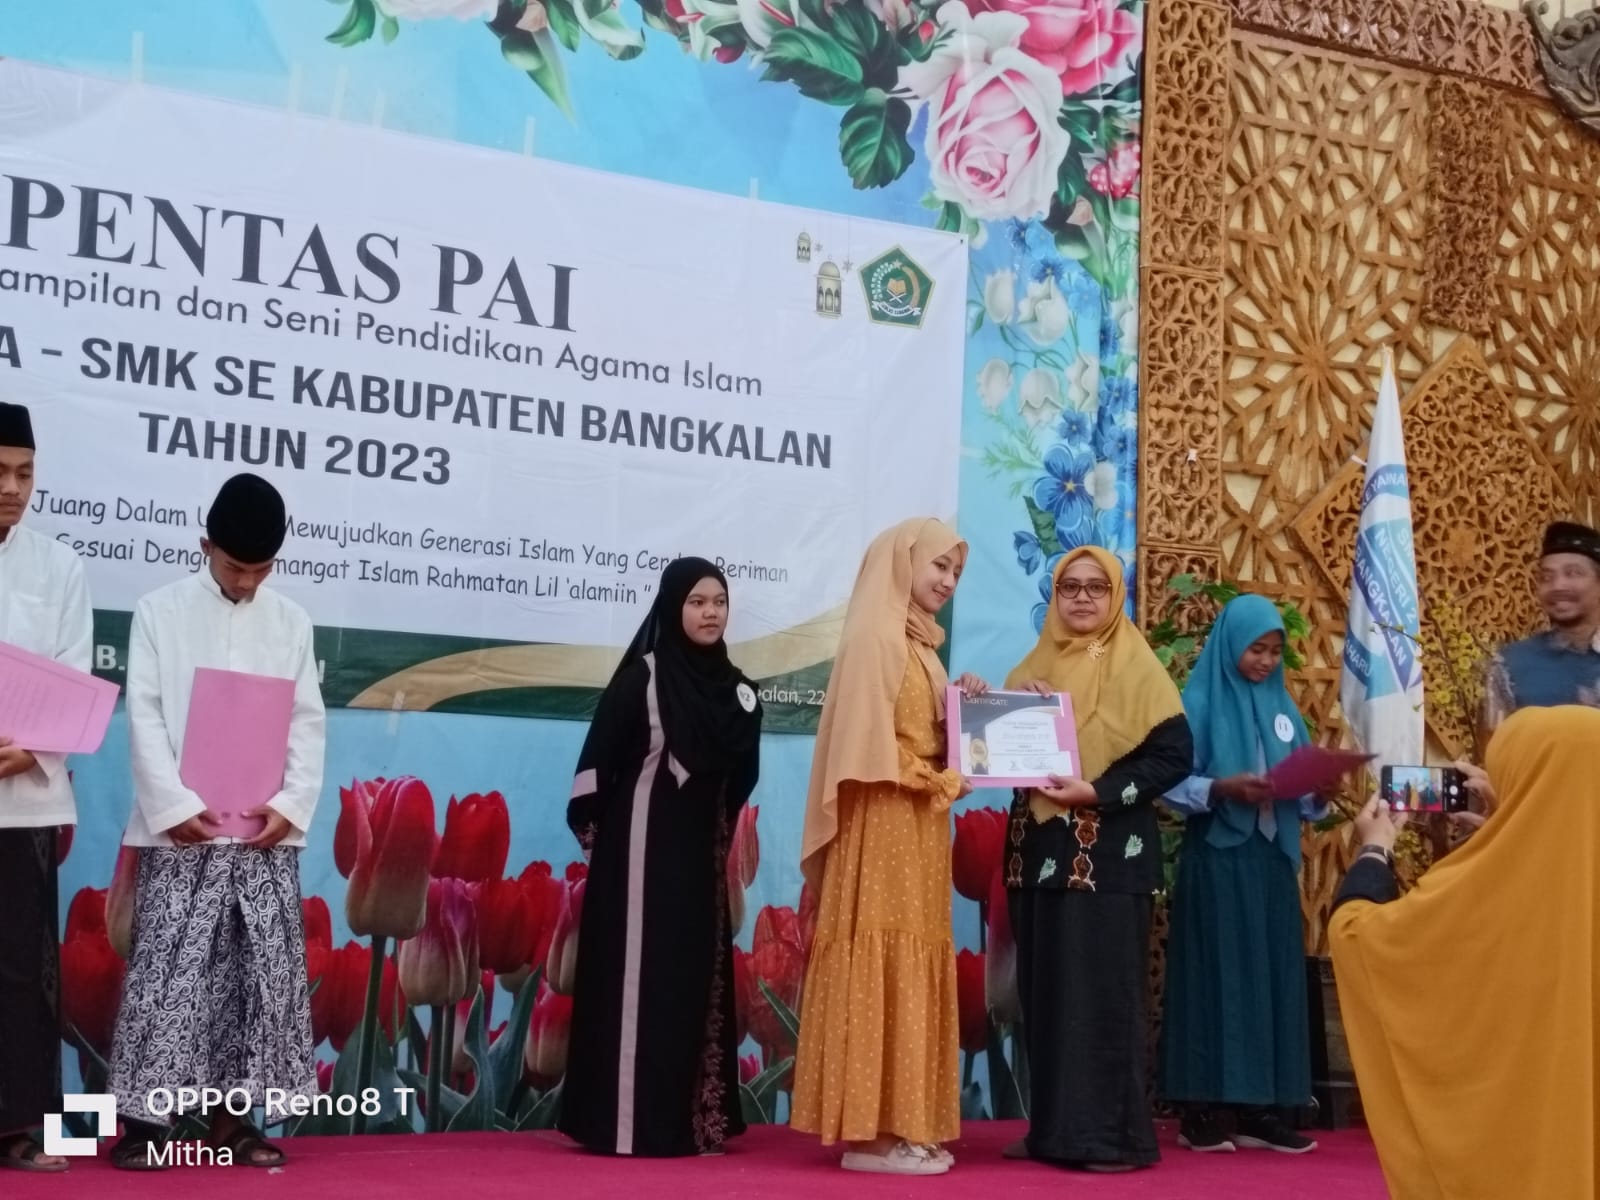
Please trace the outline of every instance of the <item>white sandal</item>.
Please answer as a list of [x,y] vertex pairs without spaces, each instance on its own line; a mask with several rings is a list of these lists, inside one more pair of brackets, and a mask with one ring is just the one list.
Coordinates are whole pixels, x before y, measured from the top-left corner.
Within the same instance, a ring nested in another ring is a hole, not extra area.
[[925,1149],[902,1141],[882,1155],[856,1151],[844,1153],[841,1163],[843,1169],[860,1172],[914,1176],[928,1176],[948,1173],[951,1162],[933,1156]]

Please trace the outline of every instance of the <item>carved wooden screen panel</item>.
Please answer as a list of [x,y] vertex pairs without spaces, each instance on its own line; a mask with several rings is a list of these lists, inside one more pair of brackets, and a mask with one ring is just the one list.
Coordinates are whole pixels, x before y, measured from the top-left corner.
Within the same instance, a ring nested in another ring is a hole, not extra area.
[[[1430,731],[1448,752],[1465,755],[1470,749],[1472,708],[1449,702],[1458,685],[1445,654],[1430,649],[1450,643],[1456,614],[1465,614],[1473,630],[1502,635],[1526,631],[1538,618],[1531,582],[1529,548],[1537,546],[1543,527],[1567,502],[1559,470],[1532,439],[1470,338],[1461,338],[1410,389],[1402,401],[1419,584],[1424,600],[1424,682]],[[1295,533],[1318,568],[1325,587],[1337,594],[1349,585],[1364,471],[1354,463],[1345,466],[1295,520]]]
[[1521,99],[1504,105],[1508,133],[1503,168],[1504,213],[1492,276],[1493,318],[1486,343],[1488,367],[1510,397],[1517,413],[1570,487],[1569,514],[1592,524],[1600,521],[1600,145],[1546,103]]
[[1270,596],[1294,600],[1310,617],[1314,633],[1300,681],[1303,710],[1325,729],[1335,721],[1345,602],[1344,584],[1332,585],[1292,534],[1291,525],[1365,442],[1382,349],[1393,348],[1402,382],[1419,374],[1431,355],[1422,318],[1427,217],[1427,76],[1294,44],[1235,34],[1232,82],[1233,121],[1228,151],[1221,454],[1223,477],[1221,546],[1223,575]]

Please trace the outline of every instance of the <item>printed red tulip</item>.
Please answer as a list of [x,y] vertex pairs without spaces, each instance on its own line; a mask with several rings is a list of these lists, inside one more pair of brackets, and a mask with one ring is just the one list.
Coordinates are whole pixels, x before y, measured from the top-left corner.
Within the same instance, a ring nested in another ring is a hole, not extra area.
[[759,806],[747,805],[740,811],[731,840],[727,861],[727,892],[731,933],[736,935],[741,931],[746,917],[745,892],[755,879],[759,866],[759,840],[757,830]]
[[956,892],[974,902],[983,903],[988,899],[990,878],[1002,860],[1007,829],[1007,815],[999,810],[990,808],[977,808],[956,816],[952,853],[952,879]]
[[1003,868],[998,864],[993,872],[987,916],[987,951],[985,969],[985,985],[986,1003],[998,1025],[1010,1025],[1021,1019],[1021,1011],[1017,977],[1017,952],[1009,917],[1009,911]]
[[588,872],[588,864],[581,861],[572,861],[566,866],[564,878],[570,884],[587,878]]
[[[371,963],[371,948],[351,940],[343,948],[333,949],[318,943],[307,943],[307,970],[309,983],[316,985],[311,995],[312,1028],[314,1044],[320,1044],[326,1038],[336,1050],[342,1050],[361,1024]],[[398,975],[392,959],[386,959],[380,984],[379,1019],[386,1036],[393,1040],[403,1016],[406,1002],[398,987]]]
[[733,831],[729,856],[729,882],[737,881],[740,887],[747,889],[753,884],[759,869],[760,851],[758,830],[759,806],[746,804],[741,810]]
[[335,856],[339,859],[341,842],[353,838],[354,851],[350,853],[346,899],[347,922],[353,934],[402,938],[414,937],[422,928],[427,915],[428,883],[437,841],[433,798],[423,782],[409,777],[385,782],[380,786],[358,783],[340,791],[342,807],[335,838]]
[[756,1053],[739,1057],[739,1075],[741,1084],[750,1085],[762,1072],[761,1058]]
[[61,946],[60,955],[62,1016],[64,1023],[77,1030],[87,1044],[103,1059],[109,1058],[121,996],[125,965],[102,928],[70,936]]
[[413,1006],[455,1005],[478,986],[480,975],[477,919],[472,892],[474,887],[455,877],[432,880],[428,885],[425,922],[419,934],[402,942],[397,955],[400,984]]
[[138,850],[133,847],[123,846],[119,850],[112,881],[106,896],[106,926],[109,939],[116,952],[125,960],[130,956],[136,896]]
[[[767,906],[758,914],[753,938],[752,965],[756,980],[766,985],[791,1011],[797,1013],[804,974],[806,959],[798,916],[792,908]],[[750,1032],[764,1049],[783,1055],[792,1054],[795,1049],[794,1042],[766,999],[757,989],[752,997],[749,1019]]]
[[526,1077],[533,1086],[542,1090],[554,1086],[564,1075],[566,1069],[573,999],[546,987],[541,987],[524,1043],[524,1064]]
[[957,955],[956,974],[959,1023],[959,1041],[961,1049],[973,1053],[981,1052],[987,1045],[988,1015],[985,994],[985,955],[964,949]]
[[749,1020],[751,1011],[756,1003],[766,1003],[760,996],[755,983],[753,956],[736,945],[733,949],[733,978],[736,1013],[736,1044],[743,1045],[750,1032]]
[[318,943],[331,948],[333,939],[331,913],[326,900],[319,896],[311,896],[302,899],[303,921],[307,945]]
[[55,844],[57,866],[63,864],[68,857],[75,839],[75,825],[68,824],[57,828]]
[[527,965],[532,956],[539,932],[534,897],[535,886],[513,879],[489,880],[478,885],[476,898],[481,964],[488,970],[498,973],[512,973]]
[[443,835],[433,864],[432,873],[437,878],[451,877],[473,882],[497,879],[504,875],[510,843],[510,823],[506,800],[500,792],[492,792],[485,795],[471,794],[458,801],[454,796],[448,801]]
[[803,951],[808,960],[814,941],[818,918],[820,903],[818,891],[811,883],[807,882],[803,886],[800,900],[799,915]]
[[89,934],[106,934],[106,910],[108,890],[83,887],[76,892],[69,904],[63,941],[71,940],[76,937]]
[[316,1065],[316,1074],[319,1093],[327,1094],[331,1091],[334,1071],[334,1063],[326,1061],[319,1061]]
[[563,995],[570,996],[574,988],[579,945],[583,900],[586,889],[586,878],[566,886],[558,916],[546,959],[546,977],[550,986]]

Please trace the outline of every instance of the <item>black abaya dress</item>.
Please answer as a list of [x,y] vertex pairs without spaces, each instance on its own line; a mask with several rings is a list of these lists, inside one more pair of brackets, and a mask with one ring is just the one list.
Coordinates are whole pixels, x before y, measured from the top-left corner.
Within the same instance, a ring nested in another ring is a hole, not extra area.
[[725,866],[732,828],[758,776],[758,742],[726,772],[691,776],[673,754],[664,736],[657,656],[649,653],[623,668],[601,700],[569,803],[568,822],[591,857],[581,922],[568,1062],[558,1128],[595,1152],[648,1156],[677,1156],[717,1152],[726,1137],[743,1132],[738,1073],[732,946]]

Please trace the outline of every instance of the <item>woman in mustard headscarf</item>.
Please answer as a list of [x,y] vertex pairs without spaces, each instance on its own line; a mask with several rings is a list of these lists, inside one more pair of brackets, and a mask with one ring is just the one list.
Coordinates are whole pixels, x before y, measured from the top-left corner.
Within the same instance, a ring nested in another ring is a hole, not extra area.
[[1600,787],[1593,765],[1600,738],[1600,710],[1574,706],[1519,711],[1500,726],[1488,748],[1486,769],[1500,803],[1471,842],[1430,868],[1411,892],[1398,900],[1391,854],[1398,823],[1374,799],[1355,824],[1364,845],[1341,890],[1329,930],[1341,1012],[1365,1112],[1391,1194],[1403,1200],[1593,1200],[1600,1185],[1596,1140],[1600,1111]]
[[1026,1156],[1093,1171],[1116,1171],[1151,1165],[1160,1159],[1146,1090],[1148,953],[1154,894],[1162,885],[1161,841],[1154,801],[1191,774],[1192,740],[1178,691],[1137,628],[1125,615],[1126,590],[1119,560],[1099,547],[1083,547],[1066,554],[1054,571],[1054,595],[1038,645],[1008,676],[1006,687],[1070,694],[1077,723],[1081,772],[1050,787],[1017,793],[1011,813],[1005,862],[1031,1080],[1029,1133],[1007,1156]]
[[[841,1163],[846,1169],[909,1175],[943,1174],[953,1161],[938,1145],[959,1134],[959,1030],[951,909],[951,804],[969,790],[961,774],[945,767],[944,696],[948,678],[936,652],[944,637],[934,617],[954,592],[966,559],[966,545],[944,523],[918,518],[882,533],[868,549],[852,594],[819,726],[802,843],[802,869],[809,884],[821,890],[816,932],[804,986],[791,1121],[797,1129],[851,1144]],[[964,675],[960,686],[974,694],[986,690],[981,680]]]

